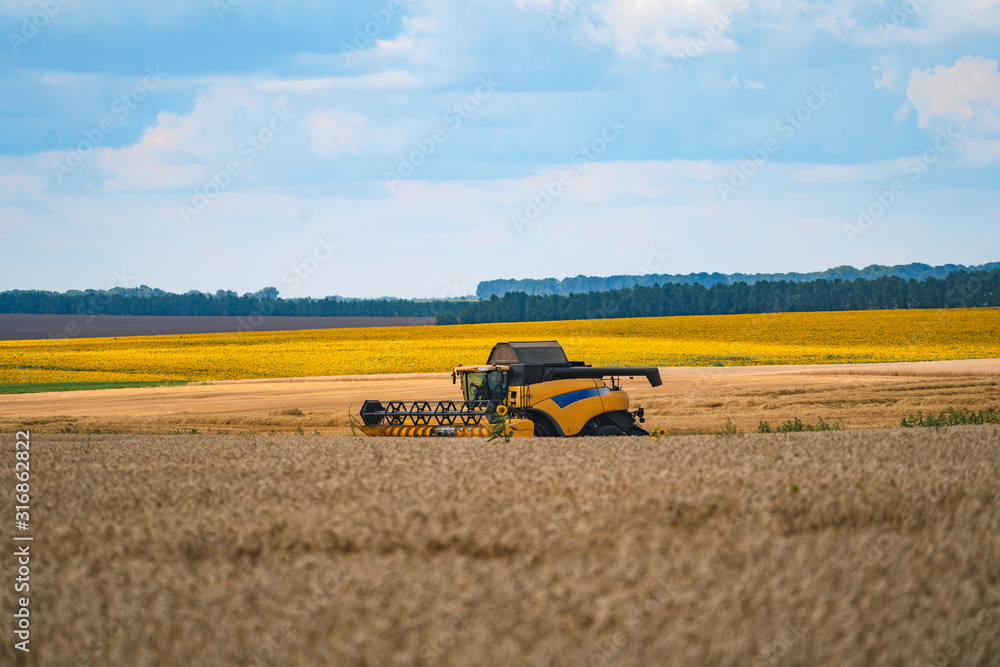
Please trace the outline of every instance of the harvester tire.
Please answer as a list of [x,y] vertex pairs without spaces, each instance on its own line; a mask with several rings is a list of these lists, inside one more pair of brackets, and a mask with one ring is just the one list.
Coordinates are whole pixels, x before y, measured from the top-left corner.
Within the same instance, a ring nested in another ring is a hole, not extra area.
[[544,419],[538,419],[536,416],[533,421],[534,425],[534,437],[557,437],[558,435],[549,424],[546,423]]
[[558,437],[562,435],[547,414],[538,410],[526,409],[518,414],[529,419],[534,423],[534,437]]
[[616,426],[610,425],[600,425],[594,429],[592,435],[600,437],[617,436],[624,436],[626,433]]

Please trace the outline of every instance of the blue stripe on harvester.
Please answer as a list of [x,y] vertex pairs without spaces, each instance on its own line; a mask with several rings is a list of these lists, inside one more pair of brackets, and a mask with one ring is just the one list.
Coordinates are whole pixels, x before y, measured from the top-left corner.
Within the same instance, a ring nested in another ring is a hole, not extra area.
[[591,388],[575,391],[552,397],[552,399],[560,408],[564,408],[573,403],[587,398],[600,396],[608,394],[610,390],[606,388]]

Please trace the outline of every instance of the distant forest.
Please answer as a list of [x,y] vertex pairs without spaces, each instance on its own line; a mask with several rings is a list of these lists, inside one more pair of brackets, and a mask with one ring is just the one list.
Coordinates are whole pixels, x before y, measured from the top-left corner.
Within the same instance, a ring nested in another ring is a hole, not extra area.
[[942,279],[955,271],[1000,270],[1000,261],[988,264],[970,267],[952,264],[933,267],[929,265],[917,263],[893,266],[871,265],[862,269],[845,266],[810,273],[734,274],[709,273],[675,274],[618,275],[609,277],[579,276],[559,280],[554,278],[486,281],[479,283],[475,295],[481,299],[488,299],[495,295],[500,297],[509,292],[522,292],[529,295],[567,295],[580,293],[612,291],[630,287],[675,284],[712,287],[718,284],[733,285],[741,282],[751,286],[759,282],[808,282],[818,280],[833,280],[852,281],[862,278],[870,281],[885,277],[894,276],[907,280],[914,279],[921,281],[931,278]]
[[608,291],[545,296],[516,292],[481,300],[439,300],[425,301],[394,299],[348,300],[333,296],[325,299],[281,299],[273,286],[241,297],[234,292],[172,294],[147,287],[63,292],[11,291],[0,293],[0,313],[47,314],[197,316],[313,316],[436,317],[438,324],[475,323],[746,313],[972,307],[1000,307],[1000,267],[992,270],[956,271],[943,278],[909,279],[893,276],[867,280],[760,281],[754,283],[716,284],[709,288],[699,284],[670,284],[634,287]]
[[699,285],[667,284],[582,294],[537,296],[514,292],[469,304],[461,310],[459,317],[462,323],[507,322],[605,318],[819,311],[875,310],[921,308],[1000,307],[1000,270],[951,273],[943,279],[931,278],[921,281],[896,277],[884,277],[871,281],[861,278],[852,281],[820,280],[799,283],[787,281],[727,284],[717,284],[709,288]]
[[236,292],[220,290],[214,294],[195,291],[177,294],[145,286],[135,288],[113,288],[109,290],[70,291],[63,293],[47,291],[15,291],[0,292],[0,313],[154,316],[307,316],[426,317],[433,317],[449,309],[460,308],[463,302],[451,300],[429,301],[415,301],[400,299],[345,299],[340,297],[281,299],[275,287],[267,287],[257,292],[239,296]]

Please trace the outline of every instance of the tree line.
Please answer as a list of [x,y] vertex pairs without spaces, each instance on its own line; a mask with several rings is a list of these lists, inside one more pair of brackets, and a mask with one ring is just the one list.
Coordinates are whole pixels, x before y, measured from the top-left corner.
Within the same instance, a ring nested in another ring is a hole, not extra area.
[[512,292],[482,300],[343,299],[339,297],[282,299],[274,287],[240,296],[233,292],[175,294],[148,287],[59,292],[14,290],[0,293],[0,313],[91,315],[228,316],[295,316],[436,317],[439,324],[506,322],[690,315],[925,308],[1000,307],[1000,268],[989,271],[956,271],[943,278],[911,279],[889,276],[876,279],[792,281],[785,280],[713,285],[667,283],[566,295],[530,295],[524,292]]
[[568,295],[529,295],[523,292],[509,292],[503,296],[468,304],[459,313],[461,323],[476,323],[692,315],[738,314],[781,312],[870,310],[921,308],[1000,307],[1000,270],[951,273],[943,279],[907,280],[893,276],[870,280],[861,278],[851,281],[823,279],[798,283],[789,281],[725,284],[711,286],[672,284],[634,287],[602,292],[579,293]]
[[849,266],[841,266],[822,271],[806,273],[737,273],[731,274],[713,273],[618,275],[603,277],[581,275],[560,280],[554,278],[482,281],[477,285],[476,296],[481,299],[488,299],[495,295],[501,297],[508,292],[523,292],[529,295],[566,295],[580,293],[609,291],[638,286],[648,287],[667,284],[700,285],[709,288],[717,284],[735,285],[742,282],[751,285],[760,282],[809,282],[822,279],[852,281],[862,278],[872,281],[883,277],[896,276],[905,280],[914,279],[921,281],[931,277],[941,279],[957,271],[991,270],[1000,269],[1000,261],[973,267],[954,264],[935,266],[919,263],[892,266],[872,265],[859,269]]
[[220,291],[214,294],[192,291],[181,295],[143,286],[139,288],[59,292],[14,290],[0,293],[0,313],[88,315],[165,316],[298,316],[433,317],[450,308],[455,309],[454,301],[415,301],[399,299],[344,299],[340,297],[281,299],[276,288],[270,287],[240,296],[231,291]]

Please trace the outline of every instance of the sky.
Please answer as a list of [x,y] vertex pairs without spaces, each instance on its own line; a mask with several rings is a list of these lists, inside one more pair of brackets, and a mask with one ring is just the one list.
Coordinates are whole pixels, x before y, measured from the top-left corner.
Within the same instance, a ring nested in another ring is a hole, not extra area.
[[114,0],[1,0],[0,13],[0,289],[104,289],[145,285],[176,292],[278,288],[282,297],[364,297],[445,298],[473,294],[479,280],[653,273],[815,271],[842,265],[997,262],[1000,241],[1000,3],[983,0],[704,0],[380,0],[352,2],[216,0],[151,3]]

